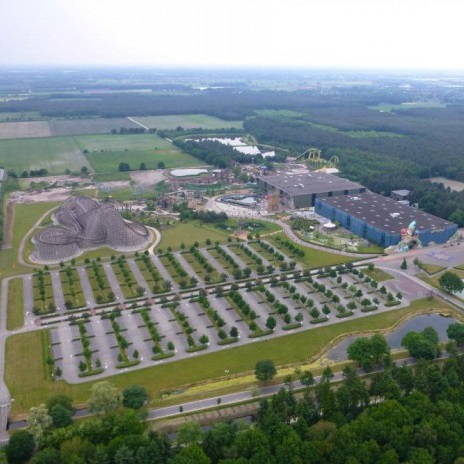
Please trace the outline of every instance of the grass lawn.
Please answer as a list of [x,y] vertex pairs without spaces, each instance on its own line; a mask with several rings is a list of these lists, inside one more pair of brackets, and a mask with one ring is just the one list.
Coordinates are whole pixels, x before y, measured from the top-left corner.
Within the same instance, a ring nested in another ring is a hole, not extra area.
[[377,281],[378,282],[382,282],[388,280],[393,279],[393,276],[381,269],[375,268],[371,271],[367,268],[363,268],[362,271],[364,274]]
[[[70,279],[64,270],[60,272],[60,280],[61,278],[63,296],[65,301],[69,301],[73,303],[73,307],[76,308],[86,306],[86,301],[85,296],[81,287],[80,278],[76,269],[72,269]],[[72,282],[74,284],[72,286],[68,283]]]
[[138,288],[138,284],[132,272],[127,264],[125,264],[125,268],[128,272],[128,276],[131,287],[127,284],[122,272],[119,266],[115,262],[111,265],[115,275],[117,279],[121,290],[125,299],[129,299],[138,296],[136,289]]
[[10,280],[8,287],[8,296],[7,319],[7,330],[14,330],[19,328],[24,325],[24,318],[23,295],[23,280],[19,278]]
[[182,243],[188,247],[197,242],[202,246],[206,245],[205,242],[208,238],[213,242],[218,241],[225,244],[229,235],[229,231],[217,229],[211,224],[203,224],[198,221],[181,222],[179,221],[165,229],[161,229],[161,241],[157,248],[161,248],[165,251],[169,246],[174,250],[179,250]]
[[0,251],[0,278],[10,275],[32,272],[30,268],[20,265],[17,261],[17,256],[21,240],[30,230],[40,217],[52,208],[56,207],[60,203],[54,202],[43,202],[45,203],[23,204],[17,204],[15,208],[12,241],[12,248],[7,250]]
[[33,291],[34,305],[45,313],[47,313],[49,308],[50,304],[55,304],[51,276],[49,272],[45,272],[43,278],[45,292],[43,300],[39,291],[39,280],[37,275],[34,275],[32,279]]
[[[442,289],[439,283],[439,278],[441,277],[441,273],[436,273],[432,275],[431,275],[424,273],[420,273],[416,275],[422,280],[438,289]],[[451,271],[456,274],[462,279],[464,279],[464,270],[458,269],[460,268],[456,268]],[[458,295],[452,295],[455,297],[463,301],[464,301],[464,299]]]
[[155,128],[160,130],[167,129],[167,130],[174,129],[180,126],[185,129],[201,128],[206,129],[236,128],[241,129],[243,126],[242,121],[228,121],[215,117],[204,114],[187,114],[183,115],[150,116],[146,117],[133,117],[133,119],[150,128]]
[[297,248],[304,251],[305,255],[303,258],[291,254],[290,250],[283,246],[282,242],[278,242],[276,239],[278,236],[285,240],[291,241],[285,234],[276,234],[265,239],[273,245],[273,246],[291,259],[302,264],[304,268],[310,269],[350,262],[357,260],[358,258],[351,257],[307,247],[292,242]]
[[156,169],[159,162],[164,162],[166,168],[187,167],[192,167],[204,164],[189,155],[182,152],[176,147],[167,141],[154,134],[142,134],[138,135],[107,135],[79,136],[75,137],[76,142],[82,151],[88,151],[85,155],[97,174],[110,174],[115,173],[119,175],[119,164],[122,162],[128,163],[132,169],[138,169],[142,162],[146,164],[147,169]]
[[438,273],[448,268],[438,265],[422,263],[421,265],[421,269],[425,271],[428,275],[433,275]]
[[[165,229],[161,229],[161,241],[158,247],[164,250],[169,246],[174,250],[179,250],[182,243],[188,247],[198,242],[200,247],[205,246],[205,240],[210,239],[213,244],[217,241],[223,244],[227,243],[227,239],[238,227],[238,221],[235,219],[228,219],[225,223],[215,224],[206,224],[199,221],[177,222]],[[244,221],[251,224],[254,223],[260,225],[253,229],[247,227],[246,230],[253,234],[259,233],[266,240],[265,235],[280,230],[278,225],[265,221],[254,220]]]
[[[309,362],[335,339],[349,334],[389,329],[407,316],[427,312],[433,310],[442,311],[446,309],[452,310],[445,303],[424,299],[413,302],[408,308],[374,314],[367,317],[307,331],[253,343],[213,353],[126,373],[109,378],[119,389],[135,384],[144,386],[148,391],[152,399],[151,406],[162,405],[169,403],[161,398],[161,393],[169,391],[177,391],[193,384],[223,377],[225,368],[229,369],[232,379],[245,372],[252,372],[256,362],[263,359],[271,359],[277,366]],[[75,385],[70,385],[62,381],[52,382],[46,375],[45,355],[41,340],[44,331],[35,331],[8,337],[6,344],[6,363],[5,380],[15,401],[12,406],[12,416],[24,413],[31,407],[44,402],[53,395],[60,393],[73,397],[76,404],[80,404],[88,400],[90,387],[94,382]],[[189,398],[182,398],[183,401],[204,397],[204,392]],[[214,394],[225,394],[228,390],[226,386]],[[168,402],[176,403],[175,397]]]
[[0,166],[3,166],[7,169],[14,169],[19,176],[23,170],[27,170],[44,168],[48,170],[49,174],[63,174],[66,169],[73,171],[80,171],[82,166],[90,167],[88,162],[77,145],[72,137],[45,137],[41,138],[17,139],[0,140]]

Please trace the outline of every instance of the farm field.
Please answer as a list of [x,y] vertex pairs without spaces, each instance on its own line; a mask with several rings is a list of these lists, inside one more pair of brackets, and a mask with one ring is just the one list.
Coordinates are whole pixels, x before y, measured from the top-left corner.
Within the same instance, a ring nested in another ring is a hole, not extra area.
[[109,135],[79,136],[75,137],[76,142],[82,151],[86,150],[89,152],[84,154],[97,173],[119,173],[118,168],[121,162],[128,163],[132,169],[138,169],[142,162],[146,164],[147,169],[156,169],[159,162],[164,162],[166,168],[185,167],[192,167],[197,166],[201,163],[194,158],[182,152],[165,140],[153,134],[145,134],[141,135]]
[[37,170],[43,168],[47,169],[50,175],[55,174],[63,174],[66,169],[73,171],[80,171],[81,167],[85,166],[90,167],[88,162],[79,149],[73,138],[65,137],[45,137],[41,138],[29,138],[14,140],[0,140],[0,164],[7,169],[14,169],[19,176],[23,170]]
[[50,128],[47,121],[22,121],[18,122],[4,122],[0,123],[0,139],[17,139],[26,138],[47,137],[51,136]]
[[155,128],[159,130],[168,129],[174,129],[180,126],[185,129],[199,128],[208,129],[234,128],[241,129],[242,127],[242,121],[228,121],[215,117],[204,114],[186,114],[184,115],[150,116],[146,117],[140,117],[134,116],[133,119],[147,127],[151,128]]
[[52,136],[72,136],[98,134],[110,134],[111,130],[114,129],[118,130],[122,127],[127,128],[135,128],[139,126],[126,118],[105,119],[103,118],[94,118],[92,119],[58,120],[53,120],[49,121],[50,132]]

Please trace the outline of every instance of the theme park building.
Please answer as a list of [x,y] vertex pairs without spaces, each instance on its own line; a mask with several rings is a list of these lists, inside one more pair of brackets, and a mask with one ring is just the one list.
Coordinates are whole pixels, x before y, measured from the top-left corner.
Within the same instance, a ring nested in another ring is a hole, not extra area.
[[368,191],[352,195],[342,195],[315,199],[315,212],[357,235],[362,237],[385,248],[398,245],[402,250],[432,243],[445,243],[455,234],[458,228],[455,224],[394,200]]

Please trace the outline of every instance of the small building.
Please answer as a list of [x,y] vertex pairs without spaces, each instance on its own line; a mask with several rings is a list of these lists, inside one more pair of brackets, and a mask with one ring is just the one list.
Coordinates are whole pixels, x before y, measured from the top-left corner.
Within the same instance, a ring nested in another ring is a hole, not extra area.
[[361,194],[353,195],[341,195],[330,198],[316,198],[315,205],[315,212],[349,230],[353,233],[385,248],[399,243],[401,239],[401,230],[406,229],[415,221],[415,229],[423,246],[432,243],[445,243],[455,234],[458,228],[455,224],[412,207],[375,193],[367,191]]
[[307,171],[302,173],[286,173],[278,175],[268,175],[257,178],[259,187],[264,193],[271,194],[275,192],[279,193],[279,202],[281,209],[293,209],[306,208],[314,206],[316,198],[322,198],[361,193],[367,190],[361,185],[343,178],[330,174],[322,172],[311,172]]
[[403,189],[405,190],[398,190],[392,191],[390,196],[393,200],[397,201],[408,202],[408,198],[410,194],[410,192],[411,191]]

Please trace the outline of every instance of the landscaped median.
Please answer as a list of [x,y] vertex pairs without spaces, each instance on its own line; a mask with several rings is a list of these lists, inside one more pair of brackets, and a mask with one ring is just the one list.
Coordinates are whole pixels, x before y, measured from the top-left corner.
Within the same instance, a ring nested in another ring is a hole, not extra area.
[[[413,302],[409,307],[372,315],[368,317],[341,322],[333,325],[257,342],[240,347],[231,347],[220,351],[134,371],[109,378],[119,389],[134,384],[144,386],[149,392],[152,399],[151,407],[178,403],[181,399],[174,392],[183,392],[182,403],[206,396],[220,395],[250,387],[246,375],[253,371],[256,362],[262,359],[270,359],[278,366],[290,367],[310,362],[330,345],[332,341],[347,334],[368,332],[388,329],[404,318],[432,310],[439,311],[451,311],[454,317],[460,316],[444,303],[424,299]],[[9,337],[6,344],[6,359],[5,380],[15,401],[12,406],[12,415],[14,419],[51,396],[60,393],[66,394],[74,398],[77,404],[84,403],[88,398],[91,382],[74,385],[70,385],[63,381],[52,381],[46,370],[46,361],[47,351],[42,346],[43,331],[35,331]],[[201,392],[188,394],[190,387],[202,383]],[[216,386],[211,392],[207,386],[211,384]],[[243,376],[244,382],[236,382]],[[218,389],[216,381],[222,382]],[[234,379],[229,385],[228,378]],[[172,392],[169,396],[165,392]]]

